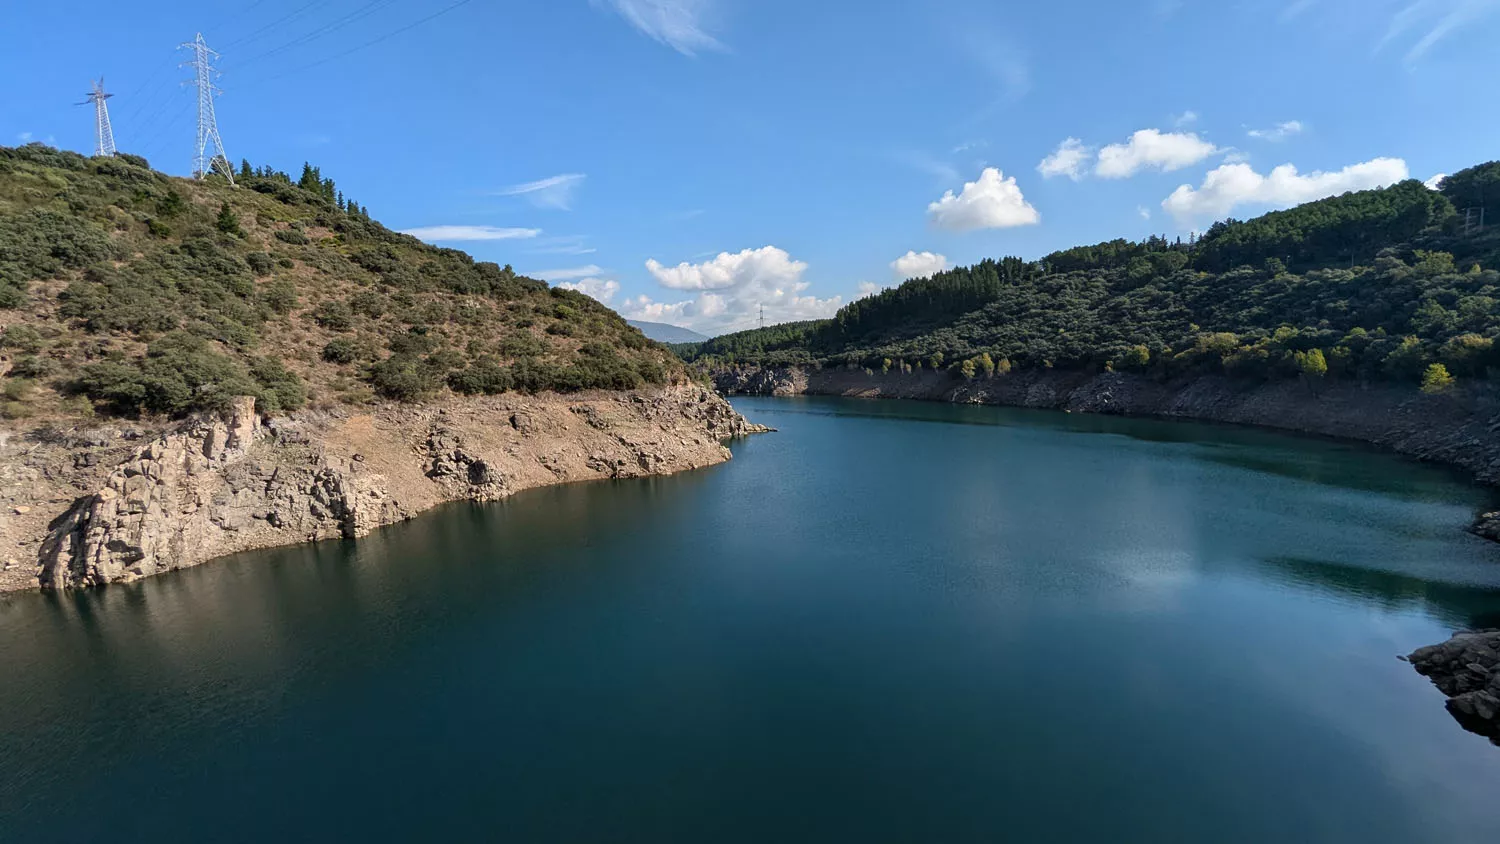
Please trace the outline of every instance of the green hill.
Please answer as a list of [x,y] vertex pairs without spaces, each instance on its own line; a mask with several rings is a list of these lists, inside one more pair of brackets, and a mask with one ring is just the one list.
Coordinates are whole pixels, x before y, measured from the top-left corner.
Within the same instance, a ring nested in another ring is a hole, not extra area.
[[1500,368],[1500,229],[1470,226],[1457,210],[1491,198],[1490,219],[1500,221],[1500,163],[1489,163],[1453,175],[1435,192],[1416,181],[1332,198],[1250,220],[1218,222],[1197,241],[1115,241],[1057,252],[1038,261],[1005,258],[937,274],[850,304],[830,320],[779,326],[718,337],[706,343],[675,347],[679,354],[706,367],[745,364],[951,369],[957,377],[974,377],[1026,367],[1145,371],[1162,377],[1218,371],[1249,378],[1309,376],[1417,381],[1444,373],[1461,378],[1487,378]]
[[33,144],[0,150],[0,333],[5,417],[74,416],[96,412],[177,414],[221,406],[231,395],[254,394],[265,411],[294,409],[308,403],[367,403],[378,399],[417,400],[449,393],[633,388],[682,378],[682,363],[589,297],[517,275],[513,271],[385,229],[311,166],[295,181],[286,174],[243,165],[236,188],[217,178],[193,181],[165,176],[134,155],[94,159]]

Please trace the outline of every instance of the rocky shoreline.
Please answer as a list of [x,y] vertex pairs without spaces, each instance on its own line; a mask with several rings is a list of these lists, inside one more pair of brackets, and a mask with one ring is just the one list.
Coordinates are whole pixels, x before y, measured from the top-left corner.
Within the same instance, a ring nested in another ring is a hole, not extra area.
[[1472,732],[1485,736],[1500,747],[1500,630],[1458,631],[1448,642],[1419,649],[1406,658],[1418,672],[1427,677],[1448,697],[1447,709],[1461,725]]
[[528,488],[573,481],[664,475],[728,461],[727,439],[767,430],[744,420],[724,399],[697,385],[621,394],[456,399],[429,405],[307,411],[268,420],[257,415],[252,398],[237,399],[226,413],[175,423],[113,424],[0,432],[0,591],[76,588],[131,581],[247,550],[326,539],[359,537],[450,500],[497,500]]
[[[1294,380],[1250,383],[1209,376],[1161,382],[1140,375],[1041,370],[967,381],[945,372],[925,371],[883,374],[839,368],[745,367],[719,370],[711,374],[717,390],[726,395],[817,395],[924,400],[1241,424],[1360,441],[1424,461],[1453,465],[1466,471],[1482,483],[1500,487],[1500,394],[1476,388],[1433,396],[1395,385],[1328,382],[1314,385]],[[1500,514],[1496,514],[1495,533],[1500,538]]]

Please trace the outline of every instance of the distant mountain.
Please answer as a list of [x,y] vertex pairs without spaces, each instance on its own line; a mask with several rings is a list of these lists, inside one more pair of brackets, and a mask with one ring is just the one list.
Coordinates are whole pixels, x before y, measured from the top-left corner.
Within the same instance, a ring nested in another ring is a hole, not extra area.
[[695,343],[709,341],[709,337],[685,328],[668,324],[627,320],[628,324],[640,330],[650,339],[658,342],[671,344],[680,343]]

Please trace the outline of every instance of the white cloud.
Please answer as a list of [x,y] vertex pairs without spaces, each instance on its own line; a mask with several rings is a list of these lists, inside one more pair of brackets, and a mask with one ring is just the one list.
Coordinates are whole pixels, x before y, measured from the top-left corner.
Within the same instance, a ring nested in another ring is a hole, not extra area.
[[1063,141],[1053,153],[1045,158],[1037,167],[1038,172],[1046,179],[1064,175],[1076,182],[1081,179],[1094,153],[1093,149],[1085,145],[1080,139],[1069,137]]
[[889,289],[889,287],[866,281],[862,281],[858,283],[858,299],[868,298],[879,293],[884,290]]
[[671,323],[707,333],[720,333],[752,327],[757,324],[763,306],[768,324],[827,317],[832,315],[843,302],[842,297],[820,298],[804,293],[811,284],[802,279],[808,264],[793,259],[786,251],[773,246],[722,254],[698,264],[683,263],[669,268],[653,259],[646,263],[648,271],[667,289],[699,291],[695,298],[676,302],[658,302],[644,295],[625,300],[620,311],[630,319]]
[[621,287],[617,281],[592,277],[581,279],[575,282],[564,282],[557,285],[558,287],[583,293],[607,305],[619,291]]
[[951,183],[961,178],[959,171],[950,164],[920,151],[899,151],[892,154],[895,160],[919,171],[929,174],[941,183]]
[[942,228],[959,232],[996,228],[1005,228],[1037,224],[1041,216],[1025,199],[1014,177],[1006,178],[998,168],[985,168],[977,181],[966,183],[958,196],[949,190],[938,200],[929,205],[929,217],[932,223]]
[[1175,16],[1182,8],[1184,4],[1184,0],[1152,0],[1152,11],[1158,18],[1165,19]]
[[972,64],[998,88],[999,98],[980,113],[989,113],[995,106],[1017,101],[1031,91],[1032,79],[1029,54],[1025,48],[1006,34],[1005,30],[980,26],[966,26],[958,35],[959,46]]
[[1424,182],[1424,185],[1430,189],[1435,191],[1441,188],[1442,181],[1448,177],[1448,174],[1439,173]]
[[679,290],[721,290],[741,285],[748,279],[798,279],[807,268],[807,264],[793,260],[786,251],[768,246],[757,250],[747,249],[735,254],[721,253],[712,260],[698,264],[682,263],[675,267],[667,267],[652,259],[647,261],[647,269],[663,287]]
[[1271,208],[1283,208],[1347,192],[1387,186],[1406,179],[1409,175],[1407,165],[1401,159],[1379,158],[1332,172],[1316,172],[1301,176],[1294,165],[1285,164],[1274,169],[1268,176],[1257,173],[1250,165],[1242,163],[1223,165],[1209,172],[1200,188],[1182,185],[1161,204],[1182,224],[1207,218],[1224,216],[1239,206],[1250,205]]
[[1319,0],[1294,0],[1283,9],[1279,16],[1279,20],[1283,23],[1292,21],[1299,17],[1312,8]]
[[1415,0],[1406,4],[1392,18],[1385,35],[1376,46],[1377,52],[1410,34],[1423,33],[1408,49],[1404,57],[1406,64],[1415,64],[1448,35],[1500,10],[1500,0]]
[[495,193],[502,196],[522,196],[538,207],[562,210],[570,210],[573,195],[587,177],[583,174],[563,174],[502,189]]
[[1099,153],[1096,174],[1104,178],[1127,178],[1145,169],[1155,169],[1170,172],[1190,166],[1206,159],[1221,150],[1193,133],[1164,133],[1156,129],[1144,129],[1134,133],[1128,143],[1107,145]]
[[700,51],[724,50],[724,45],[707,32],[706,18],[711,9],[711,0],[590,0],[595,7],[610,7],[643,34],[688,56],[694,56]]
[[1197,123],[1200,117],[1194,110],[1188,110],[1176,116],[1173,121],[1175,126],[1179,128],[1185,127]]
[[567,235],[542,238],[529,246],[526,251],[531,254],[578,255],[594,254],[599,250],[588,245],[585,236],[579,235]]
[[1257,139],[1278,142],[1303,132],[1305,127],[1300,121],[1294,120],[1280,123],[1270,129],[1254,129],[1247,132],[1249,137]]
[[402,233],[430,242],[493,241],[528,239],[537,237],[543,230],[532,228],[506,228],[487,226],[455,225],[438,225],[405,229]]
[[31,142],[34,136],[32,132],[27,131],[17,134],[18,141],[23,145]]
[[947,259],[944,255],[926,251],[920,253],[911,250],[891,263],[894,276],[898,281],[930,277],[947,269],[949,265]]
[[566,281],[586,278],[598,275],[604,271],[596,265],[589,265],[579,267],[547,270],[526,273],[529,277],[554,282]]
[[1138,206],[1137,211],[1143,220],[1150,220],[1152,216],[1151,210],[1145,206]]

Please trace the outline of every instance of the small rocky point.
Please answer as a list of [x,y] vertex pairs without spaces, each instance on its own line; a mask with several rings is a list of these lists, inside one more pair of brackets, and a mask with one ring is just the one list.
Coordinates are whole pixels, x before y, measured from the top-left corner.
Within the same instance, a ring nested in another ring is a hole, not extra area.
[[1448,697],[1447,709],[1463,727],[1500,745],[1500,630],[1457,632],[1448,642],[1419,649],[1406,658],[1418,672],[1427,677]]

